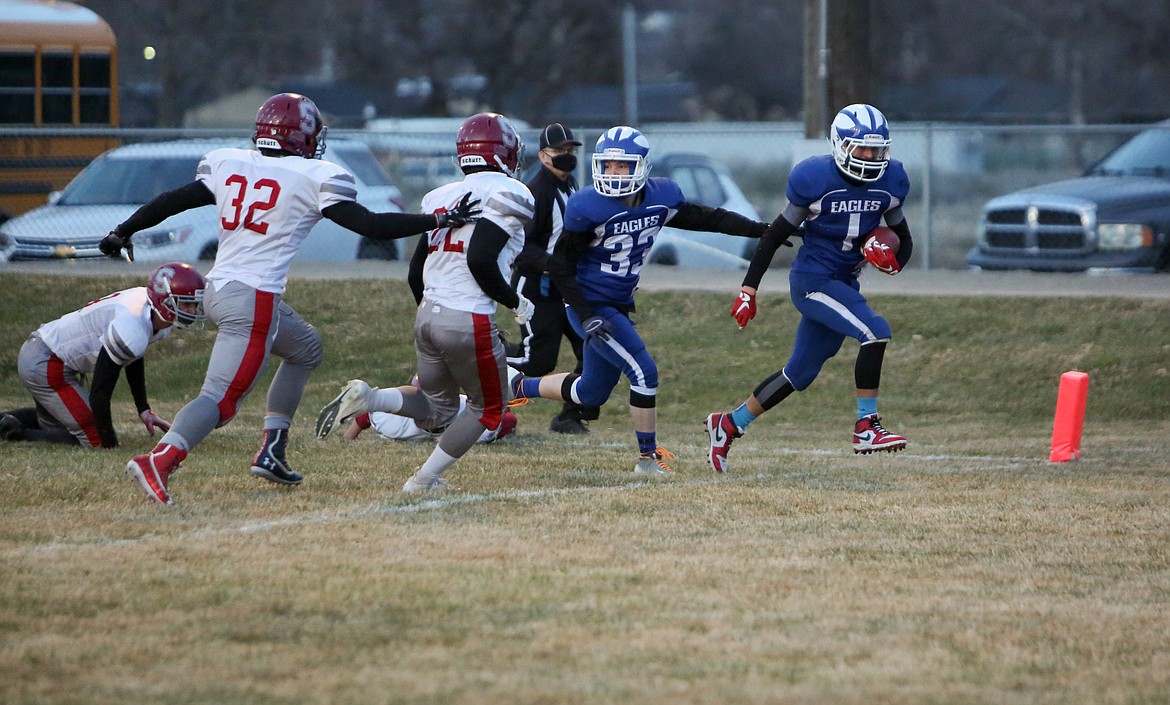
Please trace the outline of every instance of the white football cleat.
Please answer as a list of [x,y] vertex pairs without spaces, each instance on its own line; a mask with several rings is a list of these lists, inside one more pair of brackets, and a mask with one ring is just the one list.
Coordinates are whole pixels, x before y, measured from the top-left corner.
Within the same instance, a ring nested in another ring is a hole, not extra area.
[[454,489],[447,480],[441,477],[435,479],[431,481],[424,479],[420,479],[417,474],[408,479],[402,488],[402,492],[410,494],[416,493],[446,491]]
[[372,387],[360,379],[350,380],[342,392],[323,408],[318,417],[316,427],[316,435],[318,439],[323,439],[339,424],[346,424],[359,414],[368,411],[374,393],[378,388]]

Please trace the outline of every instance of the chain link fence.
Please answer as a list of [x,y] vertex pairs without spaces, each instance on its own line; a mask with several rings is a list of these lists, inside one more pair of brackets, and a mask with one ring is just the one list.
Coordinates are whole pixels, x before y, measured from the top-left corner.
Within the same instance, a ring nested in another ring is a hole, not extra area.
[[[917,243],[914,266],[929,269],[964,269],[966,253],[975,244],[982,206],[989,199],[1024,187],[1076,176],[1144,126],[1123,125],[1075,126],[991,126],[940,124],[894,124],[892,154],[907,166],[912,186],[906,210]],[[103,186],[109,207],[87,210],[84,220],[72,219],[59,236],[78,240],[74,250],[49,248],[45,257],[81,256],[85,243],[94,243],[146,198],[192,180],[199,154],[217,145],[248,146],[249,130],[86,129],[88,130],[0,128],[0,219],[12,218],[0,226],[0,258],[9,255],[22,223],[47,209],[43,208],[88,162],[105,150],[136,148],[143,162],[110,175]],[[826,140],[804,140],[801,126],[794,123],[650,124],[643,129],[652,146],[652,159],[679,153],[704,155],[727,166],[742,191],[765,219],[772,219],[784,206],[787,171],[804,156],[828,151]],[[430,131],[394,130],[331,130],[328,143],[339,146],[325,158],[346,156],[339,145],[356,142],[367,145],[386,176],[359,173],[369,166],[345,162],[364,181],[373,184],[386,177],[394,186],[366,204],[374,210],[417,209],[421,196],[433,187],[461,177],[453,158],[456,123],[448,129]],[[174,256],[191,259],[212,254],[201,249],[204,238],[195,233],[154,233],[162,245],[191,241],[191,248]],[[351,246],[317,248],[328,258],[396,256],[400,253],[361,252],[356,239]],[[584,144],[578,179],[587,179],[588,152],[602,130],[576,127],[573,131]],[[527,162],[534,162],[539,137],[535,129],[524,129]],[[185,152],[181,164],[170,161],[175,141],[193,141],[195,152]],[[70,207],[59,202],[47,210]]]

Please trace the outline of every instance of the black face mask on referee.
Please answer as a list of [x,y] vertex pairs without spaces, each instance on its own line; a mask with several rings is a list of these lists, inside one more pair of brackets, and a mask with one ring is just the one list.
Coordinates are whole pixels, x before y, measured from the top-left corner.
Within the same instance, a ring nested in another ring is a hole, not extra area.
[[551,157],[551,163],[552,167],[558,170],[566,172],[573,172],[576,168],[578,163],[578,159],[576,155],[571,153],[561,153]]

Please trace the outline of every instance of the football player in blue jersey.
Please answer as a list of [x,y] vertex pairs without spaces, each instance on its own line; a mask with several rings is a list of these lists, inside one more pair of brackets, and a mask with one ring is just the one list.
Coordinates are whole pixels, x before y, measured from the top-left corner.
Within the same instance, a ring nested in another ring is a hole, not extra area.
[[667,178],[651,177],[650,145],[643,134],[630,126],[613,126],[598,139],[592,158],[592,186],[574,193],[567,202],[562,235],[549,262],[549,273],[567,305],[570,324],[586,341],[581,374],[565,373],[528,378],[515,371],[510,384],[516,398],[547,398],[597,407],[605,402],[623,374],[629,379],[631,416],[640,454],[633,472],[656,474],[670,473],[673,454],[658,445],[656,435],[656,394],[659,382],[657,366],[630,319],[642,267],[661,228],[668,224],[676,228],[759,238],[768,225],[720,208],[711,208],[686,201],[678,184]]
[[[902,209],[910,184],[902,163],[889,157],[891,141],[887,121],[880,111],[866,104],[852,104],[839,111],[829,130],[830,154],[810,157],[797,164],[789,174],[786,192],[788,204],[763,235],[730,313],[742,330],[756,314],[756,290],[777,248],[804,226],[803,242],[790,269],[790,297],[801,317],[790,357],[781,370],[764,379],[742,405],[730,412],[709,414],[705,423],[710,442],[708,461],[715,472],[728,470],[727,454],[733,439],[740,437],[751,422],[794,392],[806,389],[819,373],[824,363],[838,352],[847,336],[861,342],[854,370],[858,413],[853,436],[853,452],[897,451],[906,447],[907,439],[884,429],[877,414],[877,399],[885,349],[892,333],[888,321],[871,309],[860,290],[858,275],[867,261],[884,274],[896,275],[910,258],[914,244]],[[897,250],[865,246],[867,238],[883,219],[901,240]]]

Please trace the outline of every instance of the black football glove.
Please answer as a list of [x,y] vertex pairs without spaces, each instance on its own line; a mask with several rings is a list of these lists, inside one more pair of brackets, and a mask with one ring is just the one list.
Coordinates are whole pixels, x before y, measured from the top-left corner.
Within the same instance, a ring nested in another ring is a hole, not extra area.
[[587,318],[582,321],[582,326],[585,332],[585,337],[587,344],[595,339],[602,342],[610,340],[613,330],[613,326],[611,322],[601,316],[595,315]]
[[112,258],[121,258],[123,248],[126,254],[126,258],[130,261],[134,261],[133,250],[133,246],[128,236],[124,237],[117,234],[112,230],[99,242],[99,249],[102,254]]
[[471,201],[471,193],[467,192],[453,209],[436,214],[439,228],[452,227],[457,227],[477,221],[482,209],[477,207],[480,202],[479,198]]

